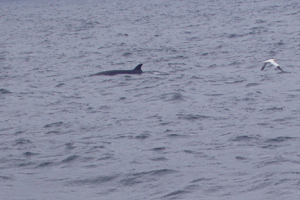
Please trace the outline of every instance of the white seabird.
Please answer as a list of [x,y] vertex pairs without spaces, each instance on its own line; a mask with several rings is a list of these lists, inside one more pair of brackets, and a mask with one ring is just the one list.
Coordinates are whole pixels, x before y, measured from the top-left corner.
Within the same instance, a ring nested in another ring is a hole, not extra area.
[[275,59],[271,59],[264,61],[265,64],[263,66],[261,70],[261,71],[264,70],[264,69],[268,62],[269,63],[273,65],[279,69],[283,72],[283,71],[279,65],[279,64],[275,62]]

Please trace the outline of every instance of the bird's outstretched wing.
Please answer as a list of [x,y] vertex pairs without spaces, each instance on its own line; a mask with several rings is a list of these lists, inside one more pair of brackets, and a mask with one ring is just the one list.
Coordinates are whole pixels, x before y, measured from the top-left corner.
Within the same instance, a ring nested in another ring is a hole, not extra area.
[[267,64],[266,62],[261,69],[262,72]]
[[278,70],[279,69],[283,72],[284,72],[279,65],[278,67],[277,65]]

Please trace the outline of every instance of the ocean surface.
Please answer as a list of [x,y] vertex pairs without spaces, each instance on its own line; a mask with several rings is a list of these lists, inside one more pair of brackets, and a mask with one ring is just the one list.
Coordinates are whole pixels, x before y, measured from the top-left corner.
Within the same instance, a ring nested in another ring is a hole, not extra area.
[[[175,199],[198,200],[283,200],[300,199],[300,72],[299,68],[300,44],[300,2],[296,0],[265,0],[261,1],[239,0],[220,1],[216,0],[150,0],[109,1],[105,0],[0,0],[0,200],[140,200]],[[88,76],[101,71],[119,69],[131,69],[143,62],[142,75]],[[284,73],[269,64],[262,72],[263,61],[274,57],[282,68]]]

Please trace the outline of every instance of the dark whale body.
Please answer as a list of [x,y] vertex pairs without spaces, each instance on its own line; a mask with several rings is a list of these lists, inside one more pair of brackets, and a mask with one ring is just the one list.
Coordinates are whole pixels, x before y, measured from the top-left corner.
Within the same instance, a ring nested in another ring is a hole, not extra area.
[[141,64],[137,65],[133,70],[113,70],[100,72],[95,74],[91,74],[90,76],[106,75],[111,75],[109,76],[120,74],[140,74],[144,72],[141,69],[141,68],[143,64]]

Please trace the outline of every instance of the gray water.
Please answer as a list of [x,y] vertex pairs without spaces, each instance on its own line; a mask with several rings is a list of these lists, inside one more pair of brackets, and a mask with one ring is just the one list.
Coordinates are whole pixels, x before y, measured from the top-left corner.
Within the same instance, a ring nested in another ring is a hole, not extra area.
[[[299,68],[300,42],[300,5],[298,0],[267,0],[263,1],[237,0],[220,1],[212,0],[120,1],[65,0],[43,1],[0,0],[0,200],[35,200],[128,199],[132,200],[149,199],[201,199],[205,200],[216,199],[240,200],[267,199],[300,199],[300,103],[300,73]],[[120,69],[131,69],[143,62],[143,75],[87,76],[105,70]],[[274,57],[285,72],[268,65],[264,71],[260,70],[264,61]]]

